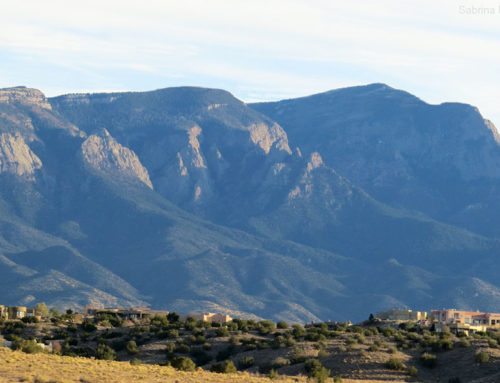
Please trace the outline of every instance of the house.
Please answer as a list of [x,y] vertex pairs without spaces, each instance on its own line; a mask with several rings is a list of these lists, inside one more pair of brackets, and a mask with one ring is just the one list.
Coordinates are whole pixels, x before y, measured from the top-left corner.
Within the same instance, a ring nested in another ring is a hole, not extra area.
[[27,307],[23,306],[9,306],[8,309],[8,315],[9,319],[21,319],[26,316],[27,316]]
[[225,314],[217,313],[204,313],[198,314],[194,313],[196,314],[191,314],[187,316],[189,317],[206,322],[210,322],[225,323],[232,321],[234,319],[230,316]]
[[375,317],[384,320],[394,320],[407,321],[411,320],[416,321],[420,321],[427,320],[429,314],[426,312],[407,310],[392,309],[384,312],[377,312]]
[[157,310],[153,310],[149,308],[145,307],[141,307],[137,308],[132,307],[125,309],[120,307],[116,308],[95,308],[91,306],[86,306],[84,309],[84,317],[94,316],[101,313],[106,313],[115,314],[121,318],[126,320],[137,319],[142,319],[158,315],[159,316],[166,316],[170,313],[167,311]]
[[500,329],[500,313],[484,313],[477,311],[473,312],[469,311],[464,311],[453,309],[445,309],[441,310],[431,310],[431,321],[446,325],[458,324],[483,326],[489,328],[493,328]]
[[9,315],[8,317],[8,308],[6,306],[2,305],[0,305],[0,318],[7,319],[8,319]]

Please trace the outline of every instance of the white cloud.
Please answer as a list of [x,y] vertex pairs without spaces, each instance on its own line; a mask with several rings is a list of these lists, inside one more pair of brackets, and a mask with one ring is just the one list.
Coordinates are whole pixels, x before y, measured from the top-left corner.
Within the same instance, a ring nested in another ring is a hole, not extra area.
[[[185,83],[217,87],[232,86],[229,90],[239,95],[267,98],[271,95],[296,96],[336,87],[376,81],[383,81],[414,93],[424,99],[435,103],[448,100],[460,100],[478,105],[484,114],[500,122],[500,113],[494,99],[500,78],[497,69],[500,65],[500,10],[498,1],[445,0],[438,2],[433,1],[381,0],[376,2],[316,0],[307,2],[295,0],[257,0],[251,1],[207,0],[146,0],[140,1],[118,0],[76,2],[63,0],[21,1],[2,3],[0,38],[1,68],[10,80],[29,85],[23,73],[47,74],[46,79],[54,79],[54,73],[63,72],[68,91],[100,88],[139,89]],[[472,7],[496,7],[497,15],[472,16],[462,13],[460,6]],[[63,85],[40,82],[45,91],[65,89]]]

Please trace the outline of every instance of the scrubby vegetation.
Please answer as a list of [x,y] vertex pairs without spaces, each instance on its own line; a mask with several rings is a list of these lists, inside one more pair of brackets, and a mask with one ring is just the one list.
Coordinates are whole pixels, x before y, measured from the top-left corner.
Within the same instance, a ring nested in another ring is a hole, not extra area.
[[273,378],[302,375],[318,382],[337,382],[376,376],[381,380],[394,379],[404,380],[416,377],[423,382],[438,373],[442,382],[457,376],[457,371],[452,365],[453,358],[460,358],[464,373],[472,379],[480,377],[486,372],[480,366],[498,366],[500,362],[499,333],[493,332],[457,336],[449,332],[436,333],[429,327],[409,322],[398,325],[374,320],[352,326],[346,323],[326,323],[303,325],[238,319],[226,324],[202,322],[191,318],[182,321],[174,312],[167,317],[154,317],[140,321],[126,321],[113,315],[106,314],[83,320],[67,312],[52,320],[35,323],[26,323],[22,321],[4,321],[0,326],[1,333],[5,339],[12,342],[12,348],[29,353],[46,353],[50,351],[43,344],[50,344],[53,352],[66,356],[92,357],[96,359],[126,361],[127,365],[138,366],[154,364],[171,367],[180,371],[194,371],[198,368],[223,375],[243,372]]

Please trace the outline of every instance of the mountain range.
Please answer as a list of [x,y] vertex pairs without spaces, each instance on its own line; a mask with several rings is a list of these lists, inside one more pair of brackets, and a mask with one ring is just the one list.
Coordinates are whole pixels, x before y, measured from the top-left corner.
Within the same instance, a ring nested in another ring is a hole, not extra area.
[[223,311],[233,315],[293,321],[364,319],[371,312],[395,307],[421,309],[447,306],[500,312],[500,281],[496,273],[500,266],[500,138],[495,127],[470,105],[454,103],[430,105],[412,95],[383,84],[369,84],[278,102],[247,104],[223,90],[188,87],[170,88],[147,92],[70,94],[48,99],[38,90],[21,87],[0,89],[0,301],[4,304],[30,304],[44,300],[50,306],[79,308],[87,304],[110,306],[145,305],[175,311]]

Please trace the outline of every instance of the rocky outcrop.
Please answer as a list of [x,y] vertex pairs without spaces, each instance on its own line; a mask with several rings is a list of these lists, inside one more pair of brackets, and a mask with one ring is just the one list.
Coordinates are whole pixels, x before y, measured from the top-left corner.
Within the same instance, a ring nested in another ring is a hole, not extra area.
[[10,173],[18,176],[30,181],[34,181],[35,177],[35,172],[42,167],[42,163],[36,154],[32,152],[28,145],[25,142],[22,136],[5,133],[0,134],[0,173]]
[[259,124],[254,124],[249,127],[251,141],[256,145],[257,145],[263,150],[265,154],[269,154],[269,153],[273,147],[280,151],[284,151],[291,155],[292,153],[288,144],[288,140],[285,132],[278,124],[274,124],[270,126],[264,123],[257,123]]
[[23,87],[15,87],[11,88],[0,89],[0,103],[19,103],[27,105],[35,105],[48,110],[53,109],[45,96],[40,90]]
[[131,150],[121,145],[104,129],[99,135],[94,134],[88,137],[82,144],[82,154],[86,163],[96,170],[108,176],[116,178],[116,177],[140,181],[151,189],[153,188],[148,172],[142,164],[136,154]]

